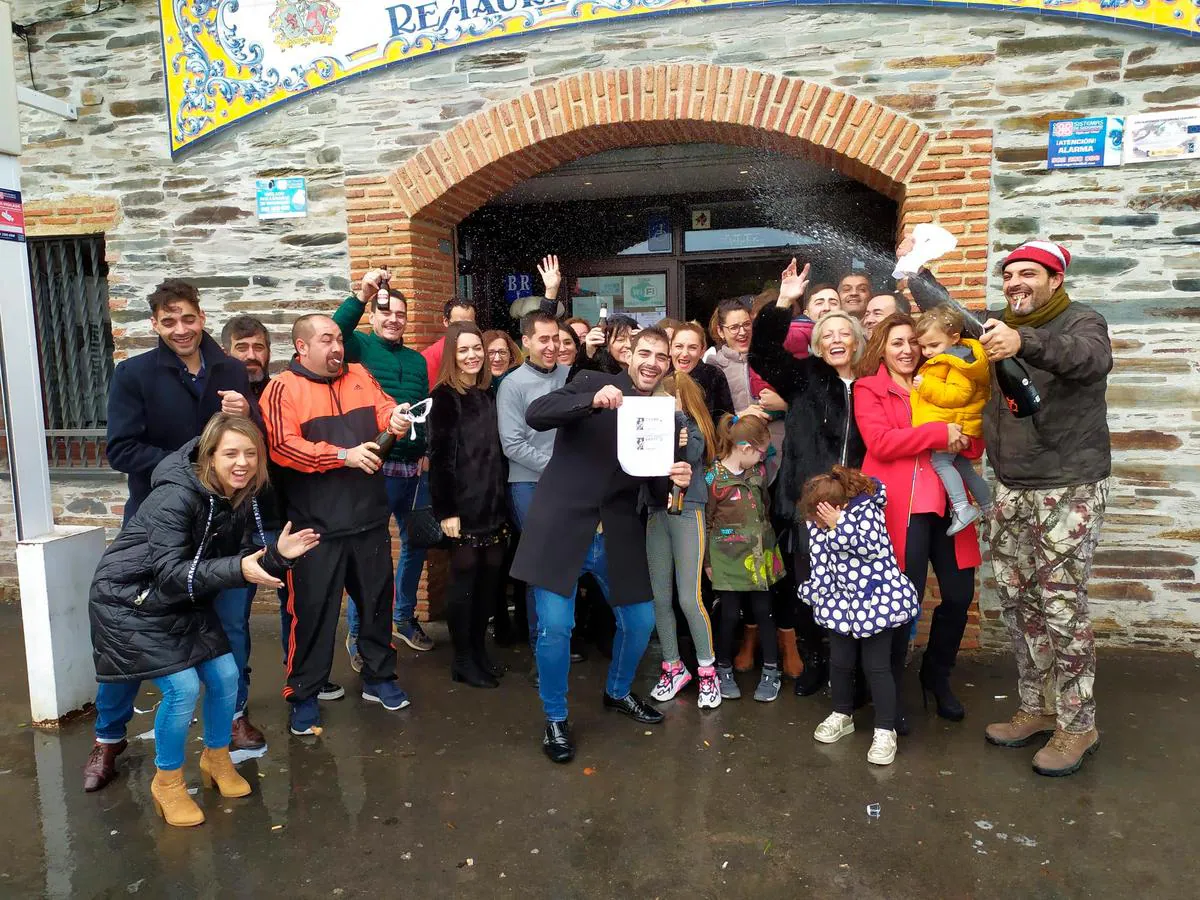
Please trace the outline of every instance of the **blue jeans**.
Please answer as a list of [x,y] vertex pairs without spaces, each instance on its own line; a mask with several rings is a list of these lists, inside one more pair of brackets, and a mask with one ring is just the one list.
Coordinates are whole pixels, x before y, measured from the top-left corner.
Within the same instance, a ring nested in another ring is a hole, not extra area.
[[[220,593],[214,602],[214,608],[231,647],[231,652],[240,673],[235,701],[235,712],[242,710],[246,703],[249,681],[249,663],[250,645],[249,624],[250,606],[256,587],[230,589]],[[95,734],[97,741],[114,744],[125,738],[127,725],[134,713],[134,703],[142,682],[99,683],[95,704],[97,711]]]
[[205,688],[203,706],[203,737],[205,747],[216,749],[227,748],[230,743],[239,673],[233,654],[228,653],[171,675],[153,679],[163,696],[155,721],[155,763],[158,769],[173,770],[181,768],[184,762],[186,739],[202,683]]
[[[398,526],[402,546],[395,577],[395,594],[396,600],[393,611],[393,623],[398,624],[413,622],[420,579],[426,556],[426,549],[412,547],[408,539],[408,520],[413,508],[428,505],[429,499],[427,475],[423,473],[416,478],[385,477],[385,488],[389,506]],[[359,619],[356,605],[351,601],[347,606],[347,622],[350,634],[356,636],[359,631]]]
[[[513,521],[518,531],[522,531],[537,484],[536,482],[513,482],[508,485],[510,505]],[[525,599],[528,625],[529,629],[529,642],[531,647],[536,646],[538,629],[538,615],[532,586],[527,586]]]
[[[574,627],[575,591],[568,598],[540,587],[533,587],[539,626],[535,651],[539,677],[539,691],[547,721],[562,722],[568,719],[567,700],[571,633]],[[616,624],[612,658],[604,690],[611,698],[620,699],[628,695],[639,663],[645,651],[655,624],[655,614],[653,600],[613,608]],[[608,598],[607,566],[602,535],[596,534],[581,571],[591,573],[604,594]]]

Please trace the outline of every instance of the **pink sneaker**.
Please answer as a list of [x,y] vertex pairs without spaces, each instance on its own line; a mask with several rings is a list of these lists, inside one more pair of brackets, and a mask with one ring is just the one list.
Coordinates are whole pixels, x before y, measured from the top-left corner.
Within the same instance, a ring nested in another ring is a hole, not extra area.
[[652,699],[659,702],[671,700],[692,680],[692,676],[682,662],[670,663],[663,661],[662,666],[662,675],[650,693]]
[[722,702],[715,666],[698,667],[699,687],[699,692],[697,704],[699,708],[717,708]]

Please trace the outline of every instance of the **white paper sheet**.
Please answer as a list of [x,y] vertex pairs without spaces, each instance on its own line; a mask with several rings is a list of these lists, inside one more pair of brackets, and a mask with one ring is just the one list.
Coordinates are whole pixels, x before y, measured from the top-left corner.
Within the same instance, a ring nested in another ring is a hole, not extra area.
[[626,397],[617,411],[617,449],[619,463],[625,472],[636,477],[666,476],[673,464],[678,433],[675,427],[675,400],[671,397]]

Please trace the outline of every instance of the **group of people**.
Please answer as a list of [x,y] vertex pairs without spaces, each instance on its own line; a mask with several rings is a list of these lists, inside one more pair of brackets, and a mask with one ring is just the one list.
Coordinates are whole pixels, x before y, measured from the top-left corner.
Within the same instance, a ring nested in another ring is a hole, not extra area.
[[[832,743],[853,733],[855,709],[874,703],[870,763],[890,765],[909,726],[899,691],[931,565],[940,589],[918,678],[942,717],[958,722],[966,714],[950,683],[982,556],[976,524],[986,520],[1003,612],[1018,661],[1020,707],[1010,721],[986,726],[990,743],[1018,747],[1052,734],[1033,760],[1040,774],[1070,774],[1098,745],[1092,691],[1095,663],[1085,590],[1111,472],[1104,391],[1113,356],[1104,319],[1066,296],[1066,248],[1031,240],[1002,261],[1006,312],[975,329],[927,269],[877,296],[859,272],[834,285],[813,285],[794,259],[771,295],[722,300],[708,324],[667,320],[647,329],[620,315],[595,323],[563,317],[558,260],[543,259],[544,302],[520,319],[521,347],[505,331],[480,332],[471,301],[455,298],[444,305],[445,336],[421,355],[404,344],[408,306],[385,270],[372,270],[332,316],[306,314],[292,323],[293,358],[271,378],[267,328],[246,315],[225,324],[222,349],[207,333],[195,288],[172,278],[149,297],[159,347],[118,365],[110,394],[108,454],[113,467],[130,475],[124,527],[98,566],[89,600],[99,690],[95,745],[85,768],[85,790],[99,790],[113,778],[140,681],[152,678],[164,696],[156,718],[155,806],[172,825],[204,821],[183,782],[184,740],[201,685],[205,686],[202,777],[228,797],[249,793],[228,752],[266,745],[247,715],[250,602],[259,586],[278,589],[290,732],[321,734],[320,702],[345,696],[330,678],[343,595],[348,595],[348,650],[365,699],[394,712],[410,703],[396,682],[396,642],[424,651],[433,646],[413,614],[426,545],[449,549],[446,613],[453,650],[451,678],[476,688],[496,688],[505,671],[487,653],[488,620],[509,629],[506,587],[517,582],[514,618],[531,643],[545,720],[543,751],[556,763],[575,757],[567,700],[578,587],[584,576],[612,611],[614,634],[602,705],[648,725],[694,680],[701,709],[741,697],[737,676],[761,661],[753,699],[774,702],[786,675],[803,696],[830,685],[833,711],[814,729],[815,740]],[[673,397],[678,460],[658,478],[631,477],[617,461],[617,410],[627,396]],[[1025,365],[1044,402],[1032,418],[1015,418],[989,376],[989,363],[1014,356]],[[633,690],[637,669],[656,629],[662,651],[661,674],[645,699]],[[994,494],[972,465],[986,450],[997,480]],[[395,516],[404,548],[393,570],[388,524]],[[695,679],[680,650],[681,628],[695,650]]]

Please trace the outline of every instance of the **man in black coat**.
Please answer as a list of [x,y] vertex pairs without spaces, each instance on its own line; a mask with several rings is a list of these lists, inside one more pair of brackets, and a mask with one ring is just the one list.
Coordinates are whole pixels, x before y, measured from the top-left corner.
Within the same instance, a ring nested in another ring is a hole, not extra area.
[[[159,338],[156,348],[117,364],[108,397],[107,456],[112,469],[128,474],[129,496],[124,508],[123,524],[127,524],[150,491],[152,472],[161,461],[192,439],[198,438],[209,419],[219,411],[250,416],[261,423],[244,364],[227,356],[213,338],[204,331],[205,317],[196,288],[181,279],[165,279],[148,298],[151,314],[150,325]],[[103,788],[116,776],[115,759],[126,747],[125,732],[141,682],[100,683],[97,693],[96,743],[84,768],[84,790],[90,792]]]
[[[628,370],[615,375],[584,371],[564,387],[531,402],[525,421],[537,431],[558,429],[553,454],[538,483],[510,575],[532,586],[539,624],[536,651],[540,693],[547,720],[543,749],[552,761],[566,764],[576,753],[567,722],[567,689],[577,580],[584,571],[593,575],[613,609],[617,630],[603,704],[644,723],[659,723],[664,716],[629,690],[656,621],[646,554],[645,525],[638,511],[638,495],[645,480],[625,473],[617,460],[617,410],[625,396],[650,396],[669,370],[669,341],[665,332],[651,327],[635,336]],[[670,480],[686,489],[692,475],[689,463],[681,462],[671,467]]]

